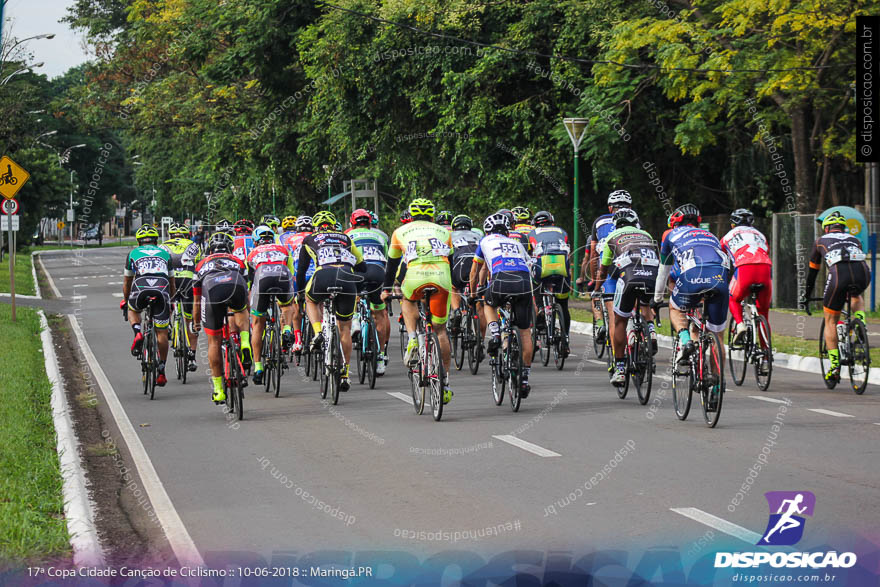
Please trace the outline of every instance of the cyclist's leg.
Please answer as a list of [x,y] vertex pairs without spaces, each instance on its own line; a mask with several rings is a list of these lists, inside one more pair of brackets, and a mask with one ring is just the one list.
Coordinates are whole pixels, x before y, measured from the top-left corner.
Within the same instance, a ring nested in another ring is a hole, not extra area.
[[272,301],[272,295],[268,292],[274,284],[273,276],[264,274],[262,267],[257,269],[256,273],[253,278],[250,295],[251,327],[252,333],[251,344],[255,369],[255,374],[262,371],[262,337],[266,321],[266,315],[269,305]]
[[209,279],[204,285],[200,302],[200,320],[208,339],[208,360],[213,386],[213,398],[216,402],[225,400],[222,381],[223,371],[221,348],[223,318],[227,310],[226,300],[228,296],[223,285],[214,283]]
[[294,309],[296,305],[294,302],[294,289],[293,278],[286,266],[278,283],[279,288],[275,295],[280,308],[280,321],[282,329],[282,337],[285,342],[285,348],[290,348],[286,345],[292,344],[294,340],[292,333],[292,329],[294,322]]
[[336,311],[337,323],[339,327],[340,338],[345,366],[344,373],[347,373],[347,366],[349,365],[352,348],[351,334],[352,318],[354,314],[357,296],[357,286],[354,274],[350,271],[340,269],[337,285],[345,288],[336,296]]
[[750,282],[746,265],[735,268],[733,276],[729,285],[729,311],[737,326],[743,322],[743,313],[742,302],[748,294]]
[[623,364],[624,360],[624,351],[626,343],[626,333],[628,322],[634,310],[637,292],[636,289],[640,284],[626,280],[622,280],[617,286],[614,301],[613,299],[615,317],[612,341],[614,352],[618,365]]
[[831,267],[828,271],[823,300],[825,328],[824,335],[832,369],[839,369],[838,339],[836,325],[846,301],[846,290],[848,283],[844,276],[840,274],[841,263]]
[[313,332],[312,345],[317,346],[321,342],[319,336],[321,332],[323,317],[323,308],[322,304],[327,297],[326,287],[324,277],[329,269],[321,269],[316,271],[312,277],[308,282],[305,289],[306,313]]
[[[728,319],[729,293],[726,276],[723,276],[722,280],[714,285],[713,289],[716,293],[709,301],[707,305],[707,311],[708,315],[704,317],[706,324],[708,330],[717,333],[723,332],[726,328]],[[719,336],[720,345],[719,352],[719,356],[723,357],[725,353],[725,349],[723,337]]]
[[448,377],[450,367],[451,355],[451,346],[446,327],[449,308],[449,290],[452,286],[447,280],[439,279],[445,283],[429,284],[438,288],[437,292],[431,295],[430,302],[430,308],[432,316],[432,323],[438,338],[441,354],[441,358]]

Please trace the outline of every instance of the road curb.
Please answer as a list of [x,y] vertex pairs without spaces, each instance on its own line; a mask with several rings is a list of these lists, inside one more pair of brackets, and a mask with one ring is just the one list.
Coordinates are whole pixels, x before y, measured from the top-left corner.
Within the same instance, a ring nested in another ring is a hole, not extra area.
[[[776,366],[798,371],[818,374],[822,374],[820,360],[815,357],[809,357],[777,352],[773,356],[773,361]],[[571,332],[592,337],[592,324],[571,320]],[[659,346],[666,348],[672,348],[672,338],[667,335],[663,335],[658,333],[657,336]],[[877,369],[869,371],[868,383],[880,385],[880,373]]]

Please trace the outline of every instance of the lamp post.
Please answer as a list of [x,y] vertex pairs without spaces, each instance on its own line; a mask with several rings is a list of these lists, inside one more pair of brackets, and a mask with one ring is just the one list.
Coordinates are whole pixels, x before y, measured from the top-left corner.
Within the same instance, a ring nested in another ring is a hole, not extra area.
[[580,230],[579,223],[579,147],[585,135],[585,131],[588,124],[588,120],[584,118],[564,118],[563,123],[570,138],[573,146],[574,161],[573,228],[573,253],[572,257],[573,273],[572,280],[577,281],[579,270],[578,256],[579,244],[579,234]]
[[71,170],[70,175],[70,194],[69,207],[67,215],[67,220],[70,227],[70,231],[71,247],[73,247],[73,211],[74,213],[73,204],[73,197],[74,187],[73,178],[75,174],[75,170]]

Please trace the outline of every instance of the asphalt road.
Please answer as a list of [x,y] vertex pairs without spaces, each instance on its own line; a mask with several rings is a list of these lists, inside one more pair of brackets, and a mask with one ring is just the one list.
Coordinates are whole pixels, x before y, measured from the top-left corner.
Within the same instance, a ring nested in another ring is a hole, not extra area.
[[[423,555],[456,549],[491,554],[517,548],[579,550],[675,545],[683,552],[701,550],[697,541],[709,534],[742,547],[768,523],[764,491],[811,490],[817,497],[816,512],[800,549],[831,541],[839,552],[858,536],[875,536],[880,483],[876,468],[880,458],[880,399],[875,385],[858,397],[846,388],[826,391],[818,375],[777,369],[769,392],[759,392],[751,379],[726,395],[719,426],[708,430],[696,405],[684,423],[674,417],[668,380],[657,379],[651,403],[641,407],[633,395],[618,399],[586,336],[572,336],[573,353],[563,371],[537,366],[532,375],[533,391],[519,413],[494,405],[485,363],[477,377],[465,371],[451,373],[455,396],[439,424],[427,412],[420,417],[396,394],[410,395],[394,335],[388,372],[373,391],[356,383],[335,408],[322,403],[316,384],[291,371],[284,378],[281,398],[274,398],[252,385],[247,389],[245,420],[237,427],[212,403],[204,358],[186,386],[174,381],[174,367],[168,363],[169,384],[151,401],[142,395],[138,365],[129,352],[132,333],[118,312],[125,249],[95,250],[80,255],[44,254],[44,264],[64,299],[71,300],[90,346],[107,375],[196,547],[207,560],[215,551],[246,551],[266,556],[283,551],[394,549]],[[342,514],[325,513],[302,496],[307,492]],[[529,451],[498,438],[507,434],[532,444]],[[745,482],[765,446],[762,466],[750,485]],[[660,349],[658,373],[666,370],[668,351]],[[497,532],[474,539],[487,526]]]

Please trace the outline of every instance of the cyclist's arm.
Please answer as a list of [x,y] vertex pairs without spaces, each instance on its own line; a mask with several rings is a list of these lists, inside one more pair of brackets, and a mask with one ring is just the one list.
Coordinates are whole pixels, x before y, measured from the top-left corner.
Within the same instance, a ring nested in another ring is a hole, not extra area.
[[131,290],[131,288],[134,277],[129,275],[125,275],[123,281],[123,300],[128,300]]
[[295,289],[297,293],[301,292],[305,288],[307,271],[311,258],[310,248],[304,241],[300,247],[299,258],[297,265],[295,280]]
[[174,277],[169,276],[169,285],[170,297],[172,298],[175,296],[176,292],[176,285]]
[[809,268],[806,282],[805,297],[810,297],[815,285],[822,260],[822,254],[819,248],[818,241],[814,243],[811,253],[809,263]]
[[383,289],[390,290],[392,289],[396,275],[402,259],[402,257],[392,257],[389,255],[387,262],[383,285]]
[[672,254],[666,254],[665,256],[661,250],[660,261],[660,265],[655,283],[654,300],[657,302],[662,302],[665,291],[667,279],[668,279],[672,268],[673,258]]
[[360,273],[365,273],[367,266],[364,260],[362,252],[360,248],[355,245],[353,240],[350,245],[350,249],[351,253],[355,256],[356,262],[354,266],[354,271]]
[[469,284],[472,295],[477,291],[478,280],[480,271],[483,264],[481,260],[479,261],[475,258],[471,265],[469,276]]

